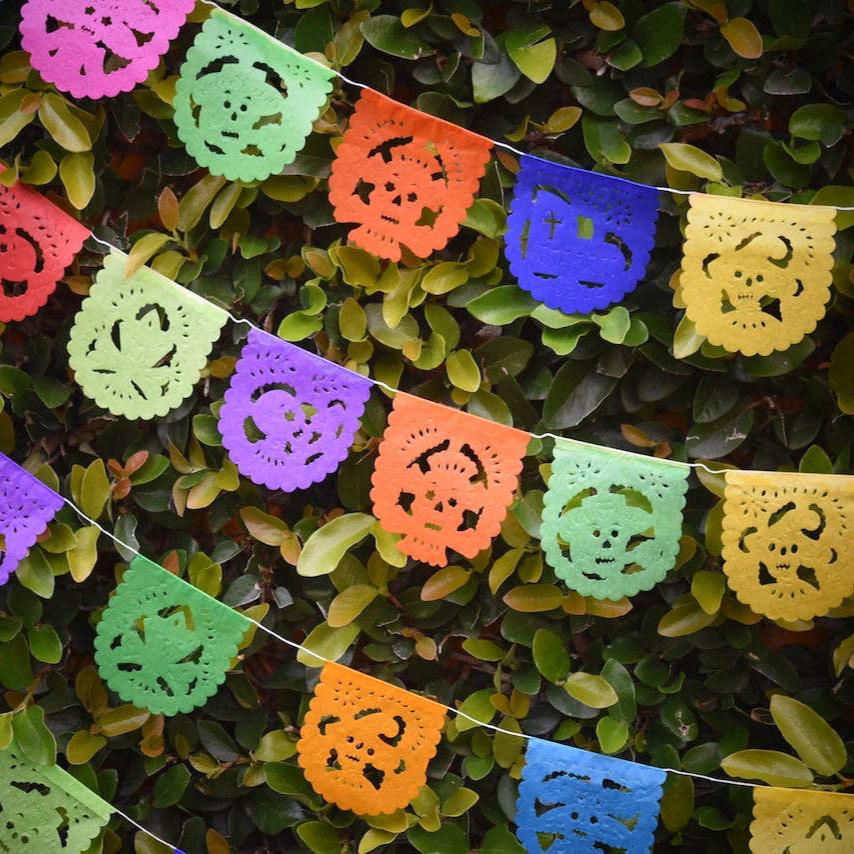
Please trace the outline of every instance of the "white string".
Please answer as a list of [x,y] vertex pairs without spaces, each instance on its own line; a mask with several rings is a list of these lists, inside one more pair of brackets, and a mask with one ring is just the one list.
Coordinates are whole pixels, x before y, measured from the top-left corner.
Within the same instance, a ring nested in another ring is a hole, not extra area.
[[[238,611],[242,617],[270,636],[292,648],[325,663],[334,663],[333,659],[328,658],[299,643],[284,637],[260,622]],[[524,733],[511,730],[478,719],[459,709],[436,700],[431,700],[449,712],[474,724],[504,735],[528,739],[533,737]],[[122,548],[141,558],[145,557],[135,548],[127,544],[82,511],[72,500],[60,495],[61,499],[82,518],[97,528]],[[719,784],[747,787],[769,787],[764,784],[722,779],[673,768],[663,768],[664,772],[700,779]],[[208,596],[204,591],[198,591],[221,606],[230,607],[221,601]],[[145,830],[142,826],[125,816],[139,828]],[[644,763],[634,763],[648,767]],[[150,834],[160,841],[157,836]]]
[[178,847],[164,840],[135,820],[126,813],[111,804],[110,803],[111,810],[115,813],[123,818],[128,822],[158,842],[175,852],[180,850]]

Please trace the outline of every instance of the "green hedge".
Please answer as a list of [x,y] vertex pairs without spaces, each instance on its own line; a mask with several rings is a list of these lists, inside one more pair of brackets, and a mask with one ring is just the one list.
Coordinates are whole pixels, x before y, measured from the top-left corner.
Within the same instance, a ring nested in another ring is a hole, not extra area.
[[[126,541],[289,637],[352,641],[349,657],[360,669],[396,678],[526,732],[646,762],[724,777],[724,757],[746,747],[807,754],[802,736],[787,743],[770,712],[771,696],[784,693],[810,706],[845,739],[851,738],[854,601],[815,623],[781,626],[752,617],[720,583],[720,476],[692,482],[678,567],[656,589],[617,605],[547,595],[520,611],[517,589],[530,584],[554,585],[537,539],[547,453],[528,458],[521,494],[490,553],[439,574],[422,565],[403,565],[370,537],[351,551],[332,574],[302,578],[294,568],[301,547],[317,528],[343,512],[369,512],[370,473],[389,406],[375,389],[353,451],[334,479],[295,495],[267,492],[238,477],[223,455],[215,416],[240,346],[238,326],[224,334],[193,397],[162,420],[132,423],[99,412],[71,381],[65,347],[70,325],[105,250],[91,241],[45,310],[2,331],[0,449],[20,461],[35,456],[49,463],[63,491]],[[685,202],[664,194],[656,247],[645,281],[622,305],[583,322],[542,310],[517,290],[499,248],[516,161],[497,151],[464,228],[445,251],[425,263],[382,272],[377,260],[343,245],[325,194],[333,142],[346,123],[358,91],[340,86],[295,165],[259,186],[230,184],[199,170],[178,144],[170,106],[174,77],[199,24],[187,25],[148,84],[109,101],[73,103],[40,82],[17,43],[18,4],[7,1],[0,12],[0,152],[11,173],[77,208],[98,235],[272,331],[417,394],[532,431],[552,430],[601,444],[765,469],[850,473],[854,406],[852,231],[838,234],[834,299],[816,332],[787,352],[765,357],[734,357],[703,342],[672,305],[671,277],[678,267]],[[735,188],[777,200],[820,201],[854,206],[851,161],[854,27],[845,0],[526,2],[301,0],[284,2],[223,4],[302,51],[322,52],[350,76],[418,107],[532,152],[550,152],[570,163],[682,189]],[[522,741],[450,725],[422,795],[403,817],[365,821],[327,806],[308,789],[294,762],[295,738],[313,679],[288,648],[257,634],[218,695],[201,710],[166,720],[124,707],[102,684],[93,665],[93,626],[115,585],[114,570],[123,558],[103,535],[96,554],[79,518],[65,510],[15,579],[0,590],[0,676],[6,708],[57,739],[61,761],[111,801],[186,851],[515,852],[512,820]],[[658,837],[662,850],[746,851],[751,790],[673,777],[666,788]],[[603,675],[620,700],[600,710],[583,704],[561,683],[564,649],[574,670]],[[157,852],[161,847],[116,821],[94,850]],[[377,591],[362,611],[337,596],[357,582]],[[659,144],[676,141],[696,147],[667,164]],[[815,775],[816,785],[844,786],[854,770],[851,760],[839,776]],[[802,709],[806,739],[833,739]],[[337,630],[321,628],[331,605]],[[0,734],[7,741],[13,716],[5,715]],[[839,214],[840,229],[854,224],[854,215]]]

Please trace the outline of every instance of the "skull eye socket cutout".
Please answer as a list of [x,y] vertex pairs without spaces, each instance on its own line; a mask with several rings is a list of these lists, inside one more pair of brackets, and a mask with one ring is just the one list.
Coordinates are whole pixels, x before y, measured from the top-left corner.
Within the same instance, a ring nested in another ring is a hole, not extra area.
[[436,751],[445,717],[445,708],[428,699],[333,663],[324,666],[301,730],[298,744],[299,764],[315,791],[331,803],[361,815],[390,813],[407,806],[425,783],[427,766]]
[[789,852],[793,854],[824,852],[828,854],[847,854],[854,849],[854,813],[849,796],[839,793],[764,787],[754,789],[754,817],[750,827],[751,836],[750,849],[755,854],[766,854],[770,852]]
[[384,530],[404,535],[396,546],[413,559],[439,566],[447,565],[449,549],[471,558],[486,547],[498,532],[516,488],[529,438],[527,433],[490,422],[402,393],[397,392],[374,470],[371,496],[374,503],[374,512]]
[[606,449],[597,449],[562,440],[555,445],[552,473],[544,500],[541,529],[541,541],[548,562],[566,585],[582,595],[615,600],[650,589],[664,578],[674,562],[678,552],[688,475],[686,467],[653,458],[637,459]]
[[5,322],[20,320],[37,312],[45,303],[81,248],[89,232],[84,226],[53,205],[40,194],[17,182],[11,189],[0,185],[0,321]]
[[29,0],[22,9],[21,31],[23,48],[30,53],[31,63],[44,79],[76,98],[113,97],[142,83],[158,63],[194,7],[194,0]]
[[620,301],[635,288],[643,276],[654,244],[657,215],[658,195],[657,190],[597,173],[592,173],[531,157],[523,156],[509,215],[505,251],[512,271],[521,286],[549,307],[568,313],[588,313]]
[[678,294],[697,330],[713,344],[747,355],[767,355],[776,350],[786,350],[816,328],[829,299],[832,277],[835,224],[835,209],[826,207],[773,203],[706,195],[691,195]]
[[345,371],[295,346],[253,329],[242,351],[219,414],[219,429],[230,458],[241,472],[260,485],[287,491],[305,488],[332,473],[346,458],[370,392],[370,381]]
[[399,261],[402,245],[421,258],[444,247],[456,233],[473,201],[491,151],[491,142],[454,125],[418,112],[370,90],[365,90],[361,95],[333,162],[329,185],[329,196],[337,222],[356,224],[347,237],[352,243],[380,257]]
[[574,854],[619,851],[629,854],[647,854],[652,848],[659,812],[659,804],[666,773],[659,769],[596,754],[530,737],[526,750],[525,763],[516,806],[517,835],[529,854]]
[[854,568],[847,543],[851,533],[850,507],[854,497],[854,477],[732,471],[725,474],[726,481],[723,532],[722,536],[724,567],[730,585],[740,600],[754,611],[776,620],[807,620],[824,614],[854,592]]
[[96,658],[100,671],[110,687],[124,700],[155,714],[173,715],[203,705],[225,679],[225,675],[249,624],[238,612],[206,596],[191,585],[144,558],[136,557],[126,572],[97,627]]
[[115,250],[105,258],[103,267],[75,319],[68,346],[71,366],[83,391],[100,406],[119,416],[148,419],[165,415],[189,396],[227,317],[224,311],[148,268],[141,268],[128,278],[125,274],[128,256]]
[[194,159],[213,173],[231,180],[263,180],[292,162],[303,146],[331,91],[333,72],[309,60],[250,25],[215,8],[188,53],[176,85],[175,118],[179,136]]

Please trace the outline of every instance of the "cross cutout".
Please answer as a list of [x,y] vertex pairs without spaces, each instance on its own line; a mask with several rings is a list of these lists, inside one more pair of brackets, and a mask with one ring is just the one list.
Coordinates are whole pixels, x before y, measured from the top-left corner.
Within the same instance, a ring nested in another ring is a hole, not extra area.
[[554,211],[550,211],[548,216],[544,220],[544,222],[549,224],[549,239],[552,240],[555,238],[556,225],[562,224],[562,220],[557,217]]

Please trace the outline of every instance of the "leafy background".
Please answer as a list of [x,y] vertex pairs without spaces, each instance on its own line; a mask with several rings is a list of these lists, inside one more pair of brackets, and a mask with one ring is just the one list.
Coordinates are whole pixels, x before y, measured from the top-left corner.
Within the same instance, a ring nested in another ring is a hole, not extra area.
[[[616,604],[583,599],[557,583],[539,548],[538,527],[550,449],[542,442],[527,459],[521,491],[491,551],[439,571],[406,563],[370,517],[369,480],[390,401],[375,390],[352,453],[335,478],[293,495],[268,492],[239,477],[221,449],[216,416],[245,329],[228,327],[192,397],[163,420],[130,423],[100,411],[74,386],[64,351],[70,325],[105,249],[91,240],[45,310],[2,331],[0,449],[27,464],[126,542],[280,633],[513,729],[641,761],[703,773],[841,790],[852,784],[853,600],[815,622],[784,625],[758,618],[727,592],[720,566],[721,477],[702,473],[691,488],[678,567],[655,590]],[[18,4],[6,2],[0,14],[0,139],[8,184],[18,176],[78,215],[103,239],[265,328],[388,383],[498,421],[670,457],[769,469],[851,473],[854,397],[852,214],[839,213],[834,299],[816,333],[786,352],[758,358],[735,357],[705,343],[671,303],[686,202],[663,194],[657,245],[645,282],[623,305],[590,317],[566,316],[537,304],[514,285],[499,247],[517,158],[498,149],[462,231],[432,259],[384,263],[347,244],[326,199],[330,160],[358,92],[339,85],[302,154],[284,173],[259,184],[228,183],[197,168],[178,143],[170,105],[181,60],[206,13],[202,5],[146,85],[112,100],[74,102],[43,83],[17,45]],[[852,9],[837,0],[529,2],[304,0],[265,3],[243,0],[226,6],[302,51],[320,54],[348,75],[421,109],[568,163],[684,189],[853,205],[851,152],[854,85]],[[167,720],[123,704],[102,685],[92,661],[93,628],[128,555],[66,509],[0,595],[1,744],[13,738],[35,760],[58,758],[80,779],[187,852],[518,852],[511,825],[524,741],[451,721],[422,793],[406,812],[365,821],[325,805],[308,787],[294,761],[296,733],[317,673],[260,633],[250,635],[221,692],[201,710]],[[659,846],[688,851],[746,850],[751,790],[671,776],[662,805]],[[92,851],[160,852],[160,846],[115,820]]]

